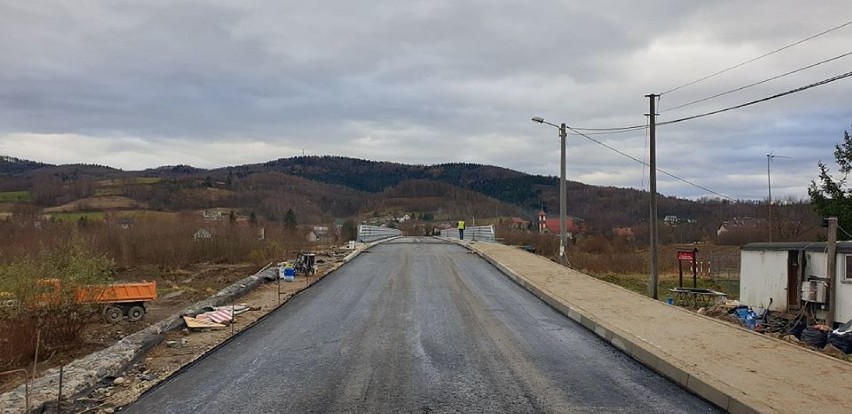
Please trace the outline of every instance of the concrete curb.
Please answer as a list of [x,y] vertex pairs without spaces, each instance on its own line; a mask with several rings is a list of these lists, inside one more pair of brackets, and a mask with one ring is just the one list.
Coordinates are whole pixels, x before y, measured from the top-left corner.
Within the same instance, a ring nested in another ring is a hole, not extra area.
[[771,407],[755,401],[744,401],[741,395],[733,395],[724,384],[705,378],[700,378],[693,373],[666,360],[666,354],[659,349],[652,348],[639,338],[609,326],[606,322],[598,320],[580,307],[561,301],[549,292],[534,285],[522,276],[493,258],[483,253],[466,243],[455,242],[486,260],[512,280],[560,313],[574,320],[637,361],[650,368],[687,390],[699,396],[730,413],[754,413],[775,411]]

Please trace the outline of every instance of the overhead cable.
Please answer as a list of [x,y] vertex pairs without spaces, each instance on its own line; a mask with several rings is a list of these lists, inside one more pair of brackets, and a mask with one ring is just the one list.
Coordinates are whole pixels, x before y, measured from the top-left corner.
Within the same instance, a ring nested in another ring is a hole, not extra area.
[[[592,132],[585,132],[586,134],[591,135],[605,135],[625,133],[637,131],[641,130],[646,128],[646,126],[640,126],[633,129],[619,129],[608,131],[605,130]],[[578,132],[570,132],[571,135],[582,135]],[[578,128],[577,131],[584,131]]]
[[[852,72],[848,72],[840,75],[784,92],[774,95],[745,103],[730,107],[705,113],[669,121],[656,123],[656,127],[685,121],[729,111],[752,105],[806,90],[814,87],[819,86],[852,76]],[[608,128],[599,128],[595,129],[585,128],[572,128],[573,135],[596,135],[615,134],[636,131],[645,128],[642,124],[637,126]],[[584,134],[580,131],[593,131]],[[840,58],[849,53],[839,56]]]
[[749,106],[799,92],[815,87],[820,86],[842,79],[852,76],[852,71],[839,75],[817,82],[794,89],[767,97],[730,107],[696,115],[659,123],[655,124],[658,126],[667,125],[695,119]]
[[572,129],[579,131],[623,131],[628,132],[634,130],[645,128],[645,125],[636,125],[632,126],[623,127],[603,128],[582,128],[578,127]]
[[[567,129],[571,130],[584,137],[598,144],[619,154],[645,166],[650,167],[647,163],[604,143],[581,132],[574,130],[571,126],[566,126]],[[700,185],[694,183],[690,181],[656,167],[656,171],[657,171],[675,179],[723,198],[732,201],[736,201],[735,199]]]
[[769,52],[759,56],[711,74],[690,82],[684,84],[661,93],[660,95],[664,95],[711,78],[721,74],[740,67],[766,57],[816,38],[837,30],[849,25],[852,24],[852,20],[848,22],[795,42]]
[[838,56],[828,59],[803,67],[753,83],[707,97],[660,111],[661,113],[686,107],[695,104],[707,101],[719,97],[736,92],[774,80],[808,69],[852,55],[852,52],[848,52]]

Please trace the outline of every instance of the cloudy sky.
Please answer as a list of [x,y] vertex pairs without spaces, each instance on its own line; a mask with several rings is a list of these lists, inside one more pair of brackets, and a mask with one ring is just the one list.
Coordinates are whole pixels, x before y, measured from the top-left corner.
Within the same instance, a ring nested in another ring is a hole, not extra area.
[[[0,154],[51,163],[95,163],[131,170],[181,163],[206,168],[260,162],[299,155],[334,155],[417,164],[475,161],[537,174],[559,175],[558,129],[530,122],[532,116],[585,129],[645,125],[649,94],[663,92],[851,21],[849,0],[684,1],[680,0],[516,1],[512,0],[342,1],[172,1],[1,1],[0,11]],[[771,169],[773,198],[804,195],[821,159],[833,166],[833,147],[852,126],[852,77],[743,109],[657,128],[658,168],[718,193],[741,199],[767,198],[767,153],[777,154]],[[852,55],[683,109],[668,109],[852,52],[852,24],[701,82],[661,95],[658,121],[663,122],[744,103],[852,71]],[[568,178],[584,183],[648,189],[647,167],[579,135],[568,135]],[[639,160],[647,160],[646,130],[590,136]],[[660,173],[658,188],[662,194],[694,198],[713,194]]]

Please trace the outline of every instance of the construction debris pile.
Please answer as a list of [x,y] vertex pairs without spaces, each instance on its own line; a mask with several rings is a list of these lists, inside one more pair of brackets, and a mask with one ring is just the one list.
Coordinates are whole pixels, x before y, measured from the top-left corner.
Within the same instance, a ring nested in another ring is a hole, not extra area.
[[827,326],[808,322],[813,319],[808,317],[804,311],[797,314],[793,314],[771,311],[767,308],[753,309],[734,300],[728,300],[717,303],[709,308],[700,308],[697,313],[729,322],[760,333],[801,345],[809,346],[822,351],[827,354],[852,361],[852,320],[836,329],[832,330]]
[[246,304],[236,304],[229,306],[216,306],[205,308],[205,312],[192,316],[184,315],[183,319],[187,327],[192,330],[199,329],[223,329],[234,320],[235,316],[251,310],[259,310],[259,308],[254,308],[250,307]]

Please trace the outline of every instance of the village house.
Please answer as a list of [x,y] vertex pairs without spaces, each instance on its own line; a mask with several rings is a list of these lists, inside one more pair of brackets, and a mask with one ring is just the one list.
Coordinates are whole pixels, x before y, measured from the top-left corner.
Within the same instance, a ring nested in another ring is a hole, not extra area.
[[525,230],[529,229],[530,222],[519,217],[513,217],[511,218],[512,222],[511,225],[513,229],[520,230]]
[[213,232],[210,230],[203,228],[198,229],[193,235],[194,242],[195,241],[204,240],[208,240],[213,238]]
[[224,217],[221,211],[211,210],[206,210],[202,211],[202,216],[204,220],[211,221],[218,221],[223,219]]
[[[548,218],[545,212],[543,210],[538,213],[538,231],[541,233],[560,234],[560,220],[558,216],[555,218]],[[572,216],[566,216],[566,231],[568,239],[573,239],[575,235],[579,234],[582,230],[581,225],[582,220]]]
[[333,235],[328,226],[313,226],[306,236],[306,240],[310,242],[322,242],[329,241]]
[[746,217],[737,217],[723,222],[717,230],[717,236],[730,231],[752,229],[763,226],[765,222],[761,219]]

